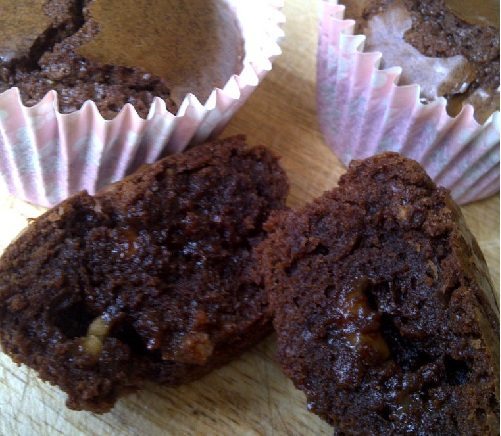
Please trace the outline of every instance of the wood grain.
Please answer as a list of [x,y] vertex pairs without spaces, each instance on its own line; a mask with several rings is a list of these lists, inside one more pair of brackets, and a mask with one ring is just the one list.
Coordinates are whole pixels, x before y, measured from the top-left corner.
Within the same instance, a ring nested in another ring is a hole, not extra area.
[[[70,411],[64,407],[65,396],[58,389],[38,380],[34,372],[14,365],[8,357],[0,353],[0,435],[46,435],[50,434],[87,435],[166,435],[283,435],[332,434],[332,428],[307,411],[305,398],[281,372],[274,360],[275,340],[272,336],[236,361],[199,381],[176,389],[153,386],[120,401],[110,414],[100,415]],[[317,126],[315,102],[315,69],[317,1],[288,0],[284,11],[287,17],[283,54],[274,64],[273,70],[228,126],[223,134],[246,133],[251,144],[265,144],[282,156],[282,162],[291,180],[290,205],[296,208],[334,186],[345,169],[326,147]],[[467,221],[483,249],[499,293],[499,195],[463,208]],[[6,246],[27,223],[27,219],[36,216],[43,210],[9,197],[0,197],[0,212],[2,227],[0,234],[0,249]]]

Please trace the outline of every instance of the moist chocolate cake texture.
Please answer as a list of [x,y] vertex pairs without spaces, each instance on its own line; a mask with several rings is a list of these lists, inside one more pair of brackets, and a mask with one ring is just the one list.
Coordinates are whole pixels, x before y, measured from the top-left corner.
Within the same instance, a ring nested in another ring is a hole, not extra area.
[[354,161],[335,189],[300,210],[274,214],[265,227],[272,233],[258,248],[278,338],[278,358],[285,372],[306,395],[309,408],[335,426],[339,434],[435,434],[488,435],[499,434],[499,313],[484,258],[474,238],[466,227],[460,211],[445,189],[437,188],[418,163],[394,153],[386,153],[361,161]]
[[200,146],[184,154],[168,157],[142,169],[96,196],[82,192],[61,203],[34,221],[6,250],[0,260],[0,339],[3,350],[16,362],[25,364],[36,370],[42,379],[59,386],[68,396],[67,405],[71,408],[103,412],[109,410],[121,394],[138,388],[146,381],[175,385],[193,380],[232,359],[267,335],[271,328],[271,314],[256,266],[254,248],[264,237],[262,226],[271,210],[284,208],[287,186],[286,176],[274,156],[262,147],[246,149],[243,137],[238,136]]
[[243,47],[236,18],[223,0],[193,0],[189,2],[169,0],[0,0],[0,93],[14,86],[18,87],[24,103],[30,105],[38,103],[49,90],[57,90],[59,97],[59,109],[64,113],[75,111],[87,100],[94,100],[104,118],[112,119],[126,103],[131,103],[142,117],[146,116],[155,96],[165,100],[168,110],[175,113],[185,94],[192,91],[204,103],[213,87],[222,87],[230,77],[241,70]]
[[452,115],[457,115],[464,103],[470,103],[476,108],[475,116],[479,122],[485,121],[494,111],[499,110],[499,0],[340,0],[346,7],[346,17],[355,19],[357,23],[356,32],[366,34],[365,51],[379,51],[383,53],[382,67],[403,66],[400,84],[418,83],[421,87],[421,95],[426,102],[441,96],[448,98],[448,112]]

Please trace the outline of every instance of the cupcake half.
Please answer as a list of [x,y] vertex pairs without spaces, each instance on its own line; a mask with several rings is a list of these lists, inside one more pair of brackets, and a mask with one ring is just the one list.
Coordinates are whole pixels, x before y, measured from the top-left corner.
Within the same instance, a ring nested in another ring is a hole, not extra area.
[[277,213],[266,224],[270,235],[260,246],[261,266],[277,333],[279,363],[298,389],[306,394],[309,409],[337,428],[335,434],[354,435],[424,434],[429,435],[495,435],[499,428],[499,309],[486,263],[475,239],[466,226],[460,210],[445,189],[436,186],[417,163],[394,153],[384,153],[365,160],[353,162],[337,187],[299,210]]
[[42,379],[60,387],[68,396],[67,404],[70,408],[104,412],[109,410],[120,396],[140,388],[147,382],[177,385],[197,379],[234,358],[266,336],[271,330],[271,316],[255,256],[255,246],[266,237],[262,224],[273,210],[284,209],[288,186],[286,175],[273,155],[263,147],[248,148],[242,135],[205,144],[180,155],[167,157],[142,169],[95,196],[82,192],[61,203],[33,221],[5,251],[0,260],[0,346],[14,361],[32,367]]

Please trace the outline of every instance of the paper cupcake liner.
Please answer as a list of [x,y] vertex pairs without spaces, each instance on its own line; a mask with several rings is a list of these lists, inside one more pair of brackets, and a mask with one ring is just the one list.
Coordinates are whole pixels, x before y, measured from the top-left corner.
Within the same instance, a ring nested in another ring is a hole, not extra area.
[[397,85],[402,69],[398,67],[381,70],[377,68],[384,53],[363,51],[365,35],[354,35],[355,21],[343,20],[345,7],[332,0],[323,3],[323,15],[321,20],[317,58],[317,99],[319,122],[327,143],[345,166],[353,159],[362,159],[386,150],[397,151],[421,163],[436,183],[449,189],[454,199],[462,204],[487,197],[499,191],[500,178],[499,163],[500,115],[497,111],[481,126],[473,118],[473,107],[467,104],[456,117],[450,117],[446,111],[446,101],[443,97],[427,104],[420,103],[420,88],[417,84],[402,86]]
[[106,185],[121,179],[144,163],[151,163],[161,156],[182,151],[189,145],[202,142],[219,133],[272,67],[272,60],[282,53],[278,43],[283,34],[281,26],[286,19],[282,13],[283,0],[258,0],[250,2],[238,0],[226,0],[236,15],[242,34],[245,50],[242,72],[231,77],[222,89],[214,88],[204,105],[192,94],[187,94],[175,115],[168,112],[164,100],[155,97],[146,119],[141,118],[131,104],[126,104],[113,120],[104,120],[94,102],[86,101],[80,110],[67,114],[61,114],[58,110],[58,97],[56,91],[50,91],[39,103],[32,107],[24,106],[17,88],[12,88],[0,94],[0,188],[21,199],[44,206],[51,206],[84,189],[93,194]]

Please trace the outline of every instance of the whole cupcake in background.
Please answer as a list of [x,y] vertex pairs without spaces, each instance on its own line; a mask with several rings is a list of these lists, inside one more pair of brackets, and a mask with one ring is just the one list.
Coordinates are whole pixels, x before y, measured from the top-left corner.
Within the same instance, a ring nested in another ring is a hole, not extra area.
[[0,129],[1,183],[9,192],[26,200],[43,205],[51,205],[84,188],[91,193],[131,172],[143,163],[153,161],[162,155],[183,150],[190,143],[200,142],[221,129],[271,68],[271,59],[281,52],[276,41],[283,35],[278,25],[284,20],[275,1],[260,0],[253,6],[261,15],[249,14],[249,5],[237,0],[154,1],[112,0],[23,0],[0,3]]
[[318,58],[318,103],[320,123],[329,145],[346,166],[352,159],[364,158],[384,150],[398,151],[420,162],[436,182],[450,189],[454,198],[462,203],[489,196],[499,190],[499,111],[499,62],[499,3],[493,1],[417,0],[342,0],[325,2],[321,25]]
[[[0,44],[7,53],[0,61],[3,69],[0,84],[0,92],[17,85],[26,105],[37,104],[52,88],[59,93],[59,109],[65,114],[78,110],[85,100],[93,100],[104,117],[109,119],[114,117],[126,103],[132,103],[142,117],[146,117],[154,97],[162,97],[171,112],[175,112],[187,91],[193,92],[201,101],[205,101],[214,87],[222,88],[231,75],[240,73],[243,55],[243,42],[236,18],[226,3],[196,0],[189,8],[171,1],[91,0],[80,2],[73,0],[45,0],[34,2],[8,2],[1,21],[10,22],[10,38],[4,37]],[[214,67],[206,59],[215,59]],[[20,22],[13,17],[20,15]]]

